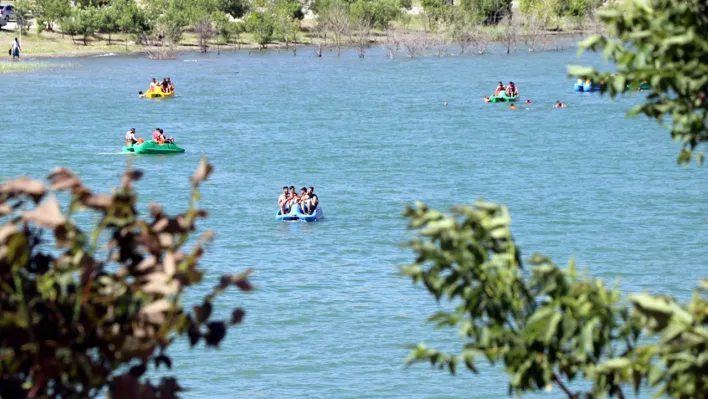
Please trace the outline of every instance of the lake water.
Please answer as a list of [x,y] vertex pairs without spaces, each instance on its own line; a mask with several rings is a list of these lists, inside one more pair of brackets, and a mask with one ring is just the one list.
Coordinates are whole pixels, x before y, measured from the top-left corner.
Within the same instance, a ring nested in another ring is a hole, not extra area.
[[[100,57],[53,61],[73,67],[3,77],[1,178],[23,174],[42,178],[57,164],[73,168],[97,192],[119,185],[119,176],[128,162],[148,173],[138,185],[143,210],[151,200],[162,202],[171,213],[183,210],[189,198],[188,178],[203,154],[216,166],[213,178],[204,185],[202,206],[211,214],[199,227],[213,229],[218,234],[202,265],[209,271],[205,287],[188,299],[193,300],[216,283],[218,275],[253,267],[257,291],[247,295],[232,291],[221,298],[222,310],[238,305],[248,310],[244,325],[230,331],[219,350],[188,350],[183,342],[172,353],[176,372],[192,398],[507,398],[505,373],[483,366],[479,375],[463,372],[455,378],[422,364],[405,369],[406,344],[422,342],[447,350],[461,347],[455,330],[436,331],[424,320],[438,308],[431,296],[398,274],[398,266],[411,261],[413,254],[397,245],[406,240],[405,222],[400,216],[404,206],[418,200],[443,209],[480,198],[507,203],[513,217],[513,231],[525,255],[540,251],[564,265],[572,254],[595,275],[610,281],[620,278],[622,290],[661,292],[686,300],[699,279],[708,276],[708,168],[678,167],[675,162],[679,147],[671,143],[669,133],[646,118],[625,119],[625,111],[642,100],[643,94],[628,95],[613,102],[597,94],[575,94],[565,72],[567,63],[597,63],[590,55],[578,61],[574,51],[524,54],[388,60],[378,48],[359,60],[353,50],[317,59],[310,50],[301,49],[296,57],[287,52],[186,54],[173,61],[153,61],[140,57]],[[327,219],[315,224],[275,222],[276,202],[282,185],[315,186]],[[145,138],[158,126],[188,151],[181,156],[120,156],[125,131],[132,127]],[[505,105],[481,102],[499,80],[513,80],[533,105],[512,113]],[[176,85],[177,98],[161,101],[137,99],[137,91],[147,89],[150,78],[170,76]],[[557,390],[526,397],[562,397]],[[552,109],[556,99],[569,103],[568,109]]]

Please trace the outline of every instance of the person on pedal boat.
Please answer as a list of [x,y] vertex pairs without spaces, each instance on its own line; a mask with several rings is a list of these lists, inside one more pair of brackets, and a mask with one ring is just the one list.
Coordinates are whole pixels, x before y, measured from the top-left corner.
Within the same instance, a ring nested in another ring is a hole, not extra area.
[[170,77],[168,77],[167,80],[167,88],[169,93],[174,92],[174,87],[173,82],[172,82]]
[[295,187],[290,185],[289,190],[289,195],[288,199],[289,207],[290,208],[296,207],[299,203],[300,202],[300,198],[296,191]]
[[515,97],[519,95],[518,90],[513,82],[510,81],[508,86],[506,88],[506,93],[508,97]]
[[309,214],[313,214],[316,210],[319,202],[318,197],[314,192],[314,188],[311,185],[308,189],[307,194],[308,198],[308,202],[306,206],[308,208],[304,211]]
[[500,81],[495,91],[495,92],[494,96],[498,96],[506,90],[502,82]]
[[307,192],[307,188],[303,187],[300,190],[300,202],[299,202],[302,212],[305,213],[307,208],[307,205],[309,201],[309,197]]
[[163,129],[159,128],[155,128],[157,129],[153,132],[153,141],[159,144],[172,143],[174,143],[174,137],[171,137],[167,138],[165,137]]
[[152,81],[150,84],[150,87],[148,91],[149,92],[153,92],[157,91],[158,84],[155,78],[153,76]]
[[126,142],[126,146],[131,146],[138,143],[138,140],[136,136],[136,132],[135,128],[131,128],[128,132],[127,131],[125,136]]
[[282,194],[279,196],[278,201],[278,206],[282,215],[289,213],[289,205],[288,201],[289,195],[287,186],[284,186],[282,190]]

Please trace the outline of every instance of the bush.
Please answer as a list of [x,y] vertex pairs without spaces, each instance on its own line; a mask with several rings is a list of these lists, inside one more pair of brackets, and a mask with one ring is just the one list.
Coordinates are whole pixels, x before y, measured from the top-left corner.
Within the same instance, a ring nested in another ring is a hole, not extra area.
[[275,24],[271,15],[264,12],[254,12],[249,14],[245,21],[246,25],[246,30],[254,35],[254,38],[261,49],[266,48],[268,44],[272,41],[275,29]]
[[[245,292],[252,289],[246,273],[235,276],[224,275],[203,302],[190,311],[181,305],[183,294],[202,280],[204,273],[197,264],[213,234],[206,231],[187,253],[185,247],[194,232],[197,219],[205,217],[207,212],[196,208],[199,184],[208,177],[213,168],[203,159],[192,179],[192,202],[185,213],[169,217],[158,204],[150,204],[150,219],[140,217],[136,209],[137,197],[132,185],[143,175],[139,170],[127,170],[118,189],[110,194],[94,194],[69,170],[59,167],[48,176],[52,190],[69,193],[70,199],[63,213],[57,200],[42,182],[21,177],[0,185],[0,216],[7,220],[0,228],[0,307],[2,314],[0,325],[0,398],[41,397],[94,397],[108,387],[112,397],[144,397],[174,398],[181,389],[175,378],[163,378],[158,386],[139,380],[149,367],[172,366],[168,351],[176,337],[187,336],[192,347],[202,340],[209,346],[217,347],[226,334],[227,325],[240,323],[245,312],[238,308],[233,311],[230,322],[210,320],[214,298],[233,284]],[[85,208],[99,215],[93,232],[84,232],[71,218]],[[102,238],[108,239],[105,245],[99,245]]]

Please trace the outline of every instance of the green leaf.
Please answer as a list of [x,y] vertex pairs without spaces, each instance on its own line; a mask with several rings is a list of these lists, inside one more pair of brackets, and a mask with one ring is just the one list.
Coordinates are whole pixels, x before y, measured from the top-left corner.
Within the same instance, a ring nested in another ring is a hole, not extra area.
[[629,367],[632,363],[629,359],[623,357],[621,358],[617,358],[611,359],[601,364],[601,368],[602,367],[613,370],[617,370]]

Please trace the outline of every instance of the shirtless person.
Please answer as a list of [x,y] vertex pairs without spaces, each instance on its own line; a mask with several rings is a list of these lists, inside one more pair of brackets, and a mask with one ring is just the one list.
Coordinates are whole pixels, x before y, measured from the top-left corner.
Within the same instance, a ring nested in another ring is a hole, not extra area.
[[289,208],[288,199],[289,198],[288,191],[288,187],[284,185],[282,193],[279,197],[278,200],[278,206],[280,209],[281,215],[285,215],[289,212]]
[[498,96],[502,94],[501,93],[505,92],[505,88],[502,82],[499,82],[499,83],[495,91],[495,92],[494,96]]
[[563,103],[562,103],[559,99],[555,105],[554,103],[554,108],[567,108],[567,105]]
[[309,197],[307,193],[307,189],[303,186],[300,190],[300,207],[303,213],[306,213],[307,208],[309,205]]
[[288,203],[288,207],[291,208],[295,206],[297,206],[300,201],[300,199],[296,191],[294,186],[290,186],[289,189]]
[[319,202],[318,197],[314,192],[314,189],[311,185],[308,189],[307,194],[309,198],[308,205],[307,213],[309,214],[313,214],[316,210]]

